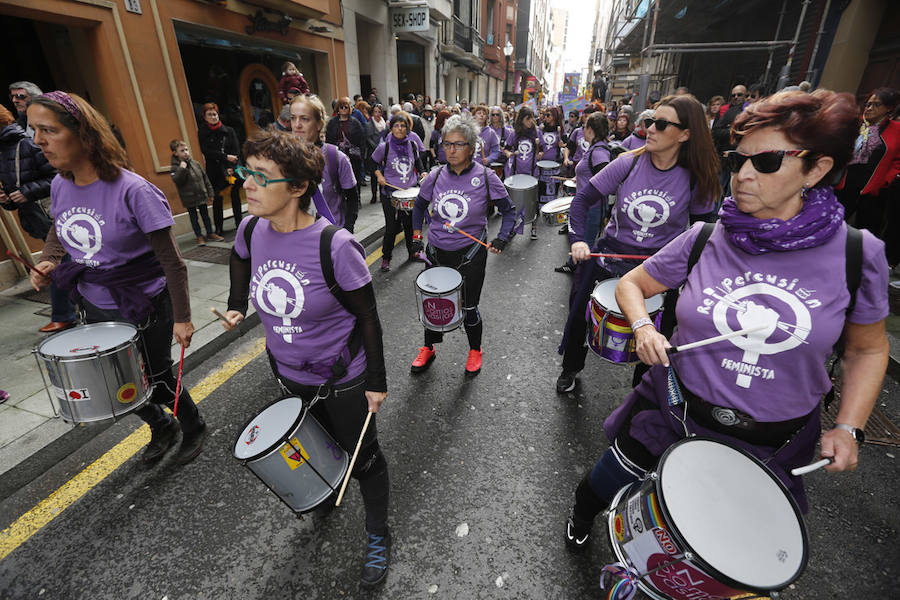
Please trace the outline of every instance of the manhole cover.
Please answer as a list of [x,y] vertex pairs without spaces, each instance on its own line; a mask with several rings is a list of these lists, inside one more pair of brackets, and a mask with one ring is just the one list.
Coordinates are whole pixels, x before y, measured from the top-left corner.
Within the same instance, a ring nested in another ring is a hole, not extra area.
[[196,261],[225,265],[229,264],[229,258],[231,253],[231,249],[212,246],[204,246],[195,248],[183,253],[183,258]]
[[[893,423],[876,407],[872,412],[865,427],[866,443],[873,444],[900,447],[900,429]],[[836,385],[835,392],[835,398],[828,410],[822,412],[822,428],[825,432],[832,427],[839,409],[840,401],[840,388]]]

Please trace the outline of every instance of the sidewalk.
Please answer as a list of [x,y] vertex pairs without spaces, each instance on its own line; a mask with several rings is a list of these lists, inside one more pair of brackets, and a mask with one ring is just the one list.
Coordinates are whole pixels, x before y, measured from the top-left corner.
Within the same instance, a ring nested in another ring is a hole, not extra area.
[[[0,406],[0,499],[7,497],[41,471],[40,464],[51,464],[109,426],[112,422],[73,426],[54,416],[32,349],[46,337],[37,330],[50,320],[49,292],[36,293],[25,279],[13,286],[0,292],[0,345],[4,350],[4,357],[0,365],[0,388],[10,393],[10,399]],[[235,233],[230,211],[226,211],[226,242],[208,242],[206,248],[198,248],[193,233],[179,236],[178,242],[188,268],[192,319],[195,329],[191,345],[185,353],[185,373],[253,327],[258,321],[251,304],[247,321],[234,331],[226,333],[208,308],[215,305],[224,312],[229,288],[228,258]],[[381,204],[368,204],[369,194],[363,189],[363,202],[354,234],[364,247],[381,240],[385,225]],[[173,342],[173,358],[179,354]]]

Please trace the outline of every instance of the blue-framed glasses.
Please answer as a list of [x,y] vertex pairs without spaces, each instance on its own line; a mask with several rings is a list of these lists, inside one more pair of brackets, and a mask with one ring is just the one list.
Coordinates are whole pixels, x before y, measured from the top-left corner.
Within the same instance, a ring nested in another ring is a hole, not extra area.
[[262,187],[265,187],[272,183],[285,182],[291,182],[295,180],[291,178],[285,178],[271,179],[261,172],[252,170],[244,166],[238,166],[235,170],[237,176],[244,180],[251,176],[252,176],[256,184]]

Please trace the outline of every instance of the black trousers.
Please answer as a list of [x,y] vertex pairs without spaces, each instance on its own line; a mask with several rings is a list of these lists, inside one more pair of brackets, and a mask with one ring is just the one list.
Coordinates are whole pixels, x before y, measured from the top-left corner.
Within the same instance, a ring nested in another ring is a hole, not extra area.
[[411,211],[404,211],[395,209],[392,204],[390,196],[382,193],[381,200],[385,221],[385,230],[382,249],[383,258],[389,261],[392,259],[392,254],[396,235],[402,230],[404,234],[404,241],[409,255],[412,256],[412,222]]
[[[478,309],[485,276],[486,264],[488,250],[482,246],[474,245],[458,250],[444,250],[428,245],[427,256],[433,267],[440,266],[451,267],[459,271],[463,278],[462,299],[462,308],[465,314],[464,321],[464,326],[471,349],[478,350],[482,347],[483,323]],[[436,343],[443,342],[443,333],[425,328],[425,345],[431,347]],[[474,254],[469,253],[475,248]]]
[[[216,234],[223,235],[224,217],[223,200],[222,191],[220,191],[214,196],[212,207],[214,228]],[[231,186],[230,196],[236,230],[242,219],[242,209],[240,193],[241,186],[235,184]]]
[[[172,366],[171,345],[174,321],[172,306],[169,291],[165,289],[152,299],[153,312],[140,324],[126,319],[118,309],[106,309],[95,306],[83,298],[80,303],[87,323],[110,321],[130,322],[140,329],[140,348],[148,374],[148,378],[152,389],[150,401],[134,412],[154,430],[168,423],[172,418],[160,407],[164,405],[173,408],[175,399],[176,379]],[[182,385],[178,401],[178,418],[183,432],[191,433],[202,427],[203,421],[186,387]]]

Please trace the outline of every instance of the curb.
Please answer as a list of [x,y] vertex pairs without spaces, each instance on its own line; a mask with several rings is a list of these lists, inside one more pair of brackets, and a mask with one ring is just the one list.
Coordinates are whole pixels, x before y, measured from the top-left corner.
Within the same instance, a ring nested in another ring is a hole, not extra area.
[[[97,423],[83,424],[73,427],[67,432],[18,464],[0,476],[0,501],[4,500],[39,477],[52,467],[116,423],[116,421],[110,420]],[[186,357],[184,361],[183,373],[189,373],[216,353],[247,333],[260,323],[260,317],[255,311],[231,331],[227,331],[216,337]]]

